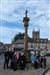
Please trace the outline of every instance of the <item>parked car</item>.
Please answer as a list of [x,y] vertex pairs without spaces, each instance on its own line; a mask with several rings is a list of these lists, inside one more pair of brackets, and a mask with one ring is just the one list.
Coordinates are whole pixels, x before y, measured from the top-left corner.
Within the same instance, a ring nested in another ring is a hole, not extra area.
[[50,51],[47,51],[46,56],[50,56]]
[[36,53],[35,48],[28,48],[28,50],[30,50],[31,55],[33,51],[34,52]]

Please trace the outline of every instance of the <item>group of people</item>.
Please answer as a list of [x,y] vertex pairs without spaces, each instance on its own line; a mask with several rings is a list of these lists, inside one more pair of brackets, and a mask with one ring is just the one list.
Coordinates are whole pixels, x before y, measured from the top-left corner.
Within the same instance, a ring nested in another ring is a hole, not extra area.
[[[15,51],[11,49],[7,49],[5,53],[4,54],[5,59],[4,64],[4,69],[9,68],[9,63],[10,63],[10,68],[14,70],[15,71],[17,70],[17,66],[19,63],[20,69],[21,70],[25,70],[26,60],[26,56],[25,58],[24,52],[21,52],[21,54],[17,52],[13,52]],[[39,62],[42,69],[42,67],[46,68],[46,51],[44,47],[40,46],[41,47],[36,47],[34,51],[32,52],[30,58],[31,56],[31,62],[33,66],[34,64],[34,68],[37,69],[38,68],[38,64]],[[10,62],[9,62],[9,61],[10,61]]]
[[[15,72],[17,70],[17,66],[19,63],[20,69],[21,70],[25,70],[25,63],[26,59],[24,55],[24,52],[21,52],[21,54],[17,52],[14,52],[14,50],[9,49],[7,50],[6,51],[4,55],[5,57],[4,66],[4,70],[7,68],[9,68],[9,63],[10,63],[10,68],[14,70]],[[10,62],[9,62],[9,61],[10,61]]]
[[42,66],[45,70],[46,66],[46,49],[44,47],[40,46],[38,47],[36,47],[34,52],[31,53],[31,63],[33,64],[35,69],[36,69],[38,68],[38,64],[42,69]]

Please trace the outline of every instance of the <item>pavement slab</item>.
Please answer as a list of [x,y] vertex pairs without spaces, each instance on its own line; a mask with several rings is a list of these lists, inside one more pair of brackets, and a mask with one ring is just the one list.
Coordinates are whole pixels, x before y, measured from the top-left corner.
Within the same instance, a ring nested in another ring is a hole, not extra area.
[[[23,71],[19,70],[14,71],[10,69],[8,69],[4,70],[3,67],[4,62],[4,58],[3,55],[0,55],[0,75],[41,75],[43,71],[44,71],[46,70],[42,68],[34,69],[32,66],[30,69],[22,70]],[[50,57],[45,58],[47,59],[47,65],[45,66],[49,67],[50,65]],[[50,71],[49,71],[44,75],[50,75]]]
[[10,69],[8,69],[4,70],[3,68],[3,64],[1,67],[0,65],[0,75],[40,75],[40,73],[45,69],[41,68],[35,69],[34,68],[27,70],[28,69],[25,70],[21,70],[23,71],[19,70],[14,71]]

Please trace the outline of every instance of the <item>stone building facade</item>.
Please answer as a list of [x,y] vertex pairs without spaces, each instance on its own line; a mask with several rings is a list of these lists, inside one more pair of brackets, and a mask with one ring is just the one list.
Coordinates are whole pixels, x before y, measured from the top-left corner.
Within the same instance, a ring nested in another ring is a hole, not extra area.
[[[50,41],[46,38],[40,38],[40,30],[37,31],[33,30],[32,34],[32,38],[28,38],[28,48],[32,48],[40,46],[40,45],[46,47],[49,51],[50,49]],[[24,47],[24,40],[25,39],[21,40],[20,39],[16,41],[11,44],[11,47],[14,48],[19,48],[23,49]]]
[[1,54],[5,51],[5,47],[3,43],[1,41],[0,44],[0,54]]

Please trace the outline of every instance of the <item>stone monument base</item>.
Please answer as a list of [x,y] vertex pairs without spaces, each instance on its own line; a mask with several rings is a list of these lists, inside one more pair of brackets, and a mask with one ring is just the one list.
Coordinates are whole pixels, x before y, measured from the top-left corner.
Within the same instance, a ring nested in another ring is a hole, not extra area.
[[30,50],[22,50],[22,53],[23,51],[26,58],[26,62],[31,62],[31,57]]

